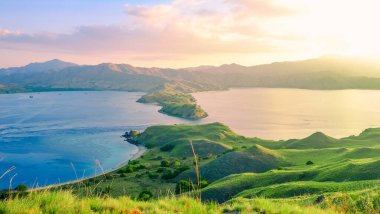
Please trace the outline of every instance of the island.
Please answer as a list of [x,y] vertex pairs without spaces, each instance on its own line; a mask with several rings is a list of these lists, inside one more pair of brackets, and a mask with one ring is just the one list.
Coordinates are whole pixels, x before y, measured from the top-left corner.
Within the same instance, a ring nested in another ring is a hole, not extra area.
[[140,98],[137,102],[144,103],[156,103],[163,107],[158,111],[168,115],[187,119],[196,120],[204,118],[208,116],[206,112],[197,104],[195,99],[193,96],[182,89],[176,89],[172,84],[166,85],[159,89],[149,92]]

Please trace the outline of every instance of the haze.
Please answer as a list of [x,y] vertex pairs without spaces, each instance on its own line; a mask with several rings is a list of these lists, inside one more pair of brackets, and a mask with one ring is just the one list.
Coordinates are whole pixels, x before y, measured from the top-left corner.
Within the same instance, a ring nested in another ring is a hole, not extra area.
[[20,66],[33,61],[46,61],[53,57],[81,64],[95,64],[103,62],[127,63],[139,66],[175,67],[184,67],[200,65],[216,65],[230,63],[249,65],[278,61],[303,59],[332,54],[373,57],[379,55],[380,45],[377,41],[380,36],[380,31],[376,24],[380,17],[378,10],[380,3],[375,0],[352,1],[336,0],[305,1],[299,0],[198,0],[191,1],[179,0],[170,1],[166,0],[159,1],[147,0],[139,1],[117,0],[103,1],[81,0],[50,1],[40,0],[31,1],[21,0],[1,0],[0,6],[0,67]]

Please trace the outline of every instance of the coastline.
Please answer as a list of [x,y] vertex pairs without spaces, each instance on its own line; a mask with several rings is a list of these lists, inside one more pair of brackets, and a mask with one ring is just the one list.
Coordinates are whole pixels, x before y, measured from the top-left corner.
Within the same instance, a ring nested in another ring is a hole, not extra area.
[[116,170],[120,169],[122,167],[126,166],[130,160],[135,160],[142,156],[143,155],[147,149],[147,148],[141,145],[136,145],[137,149],[137,152],[133,154],[131,158],[129,160],[121,162],[122,163],[118,164],[116,168],[113,168],[105,173],[105,174],[113,171]]
[[110,170],[104,172],[104,173],[88,177],[66,182],[54,184],[49,185],[41,187],[31,187],[28,191],[28,192],[32,192],[47,189],[54,188],[66,185],[74,184],[77,183],[90,179],[105,175],[106,174],[116,171],[123,167],[127,165],[130,160],[135,160],[142,156],[147,150],[147,148],[141,145],[136,145],[137,149],[137,152],[133,154],[131,158],[123,162],[122,162],[115,167],[110,169]]

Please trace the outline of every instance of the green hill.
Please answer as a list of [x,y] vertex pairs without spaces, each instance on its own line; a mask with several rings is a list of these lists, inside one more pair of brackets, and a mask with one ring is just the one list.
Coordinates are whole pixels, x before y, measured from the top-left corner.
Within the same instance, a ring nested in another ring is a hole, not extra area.
[[160,112],[173,116],[189,119],[199,119],[207,117],[207,113],[198,105],[197,106],[196,101],[193,96],[185,92],[185,91],[190,89],[180,89],[176,88],[174,84],[165,84],[164,89],[157,89],[150,92],[141,97],[137,102],[146,103],[155,103],[161,106]]
[[[283,141],[270,141],[240,136],[221,123],[214,123],[201,125],[175,125],[150,127],[136,137],[136,143],[145,145],[148,149],[142,157],[119,170],[111,173],[105,177],[99,177],[80,185],[91,186],[96,186],[97,192],[104,192],[108,188],[108,194],[115,196],[127,195],[135,198],[141,191],[148,189],[156,196],[163,192],[175,192],[175,186],[182,180],[189,180],[196,183],[196,178],[193,163],[194,159],[190,143],[191,141],[198,157],[200,174],[203,181],[207,181],[208,185],[203,187],[202,194],[205,201],[212,201],[225,202],[237,197],[250,197],[254,195],[266,197],[283,198],[308,195],[316,198],[319,194],[360,190],[371,188],[380,181],[380,158],[377,154],[380,149],[378,142],[380,135],[379,129],[366,130],[360,135],[339,139],[335,139],[320,133],[316,133],[304,139]],[[85,189],[78,184],[74,189],[75,194],[82,195]],[[308,191],[307,185],[311,185]]]
[[[221,213],[231,211],[237,211],[245,213],[259,212],[280,213],[376,213],[380,211],[379,201],[380,167],[379,145],[380,129],[368,129],[359,135],[340,139],[335,139],[320,133],[316,133],[304,139],[283,141],[270,141],[240,136],[221,123],[199,125],[175,125],[150,127],[133,139],[133,144],[144,145],[149,149],[141,157],[110,173],[76,183],[56,187],[43,191],[38,191],[32,194],[0,203],[0,213],[18,209],[42,211],[61,208],[83,209],[87,212],[99,212],[120,213],[122,208],[129,209],[137,207],[140,211],[162,213],[173,213],[178,212],[198,213],[199,208],[204,213]],[[189,189],[178,192],[178,186],[190,181],[196,186],[197,182],[194,169],[194,160],[191,143],[197,156],[200,171],[202,203],[194,204],[197,200],[191,199],[197,191]],[[44,197],[66,197],[61,200],[69,200],[67,207],[60,203],[54,203],[52,198],[48,203]],[[150,202],[139,202],[144,191],[149,193]],[[188,203],[188,210],[178,207]],[[1,193],[6,196],[8,191]]]
[[317,132],[304,139],[298,140],[293,140],[288,143],[285,144],[284,148],[291,149],[316,149],[323,148],[336,147],[337,140],[324,134],[320,132]]

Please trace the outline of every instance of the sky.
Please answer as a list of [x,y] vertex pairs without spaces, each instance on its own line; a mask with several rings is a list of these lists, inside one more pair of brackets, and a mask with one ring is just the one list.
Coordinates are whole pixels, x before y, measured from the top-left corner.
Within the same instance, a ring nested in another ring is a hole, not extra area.
[[300,0],[150,0],[0,0],[0,67],[22,66],[31,62],[44,61],[56,58],[80,64],[96,64],[105,62],[122,63],[148,67],[169,67],[173,68],[203,65],[217,65],[233,63],[252,65],[280,61],[305,59],[327,55],[372,56],[380,56],[380,30],[378,26],[380,1],[376,0],[320,0],[316,1]]

